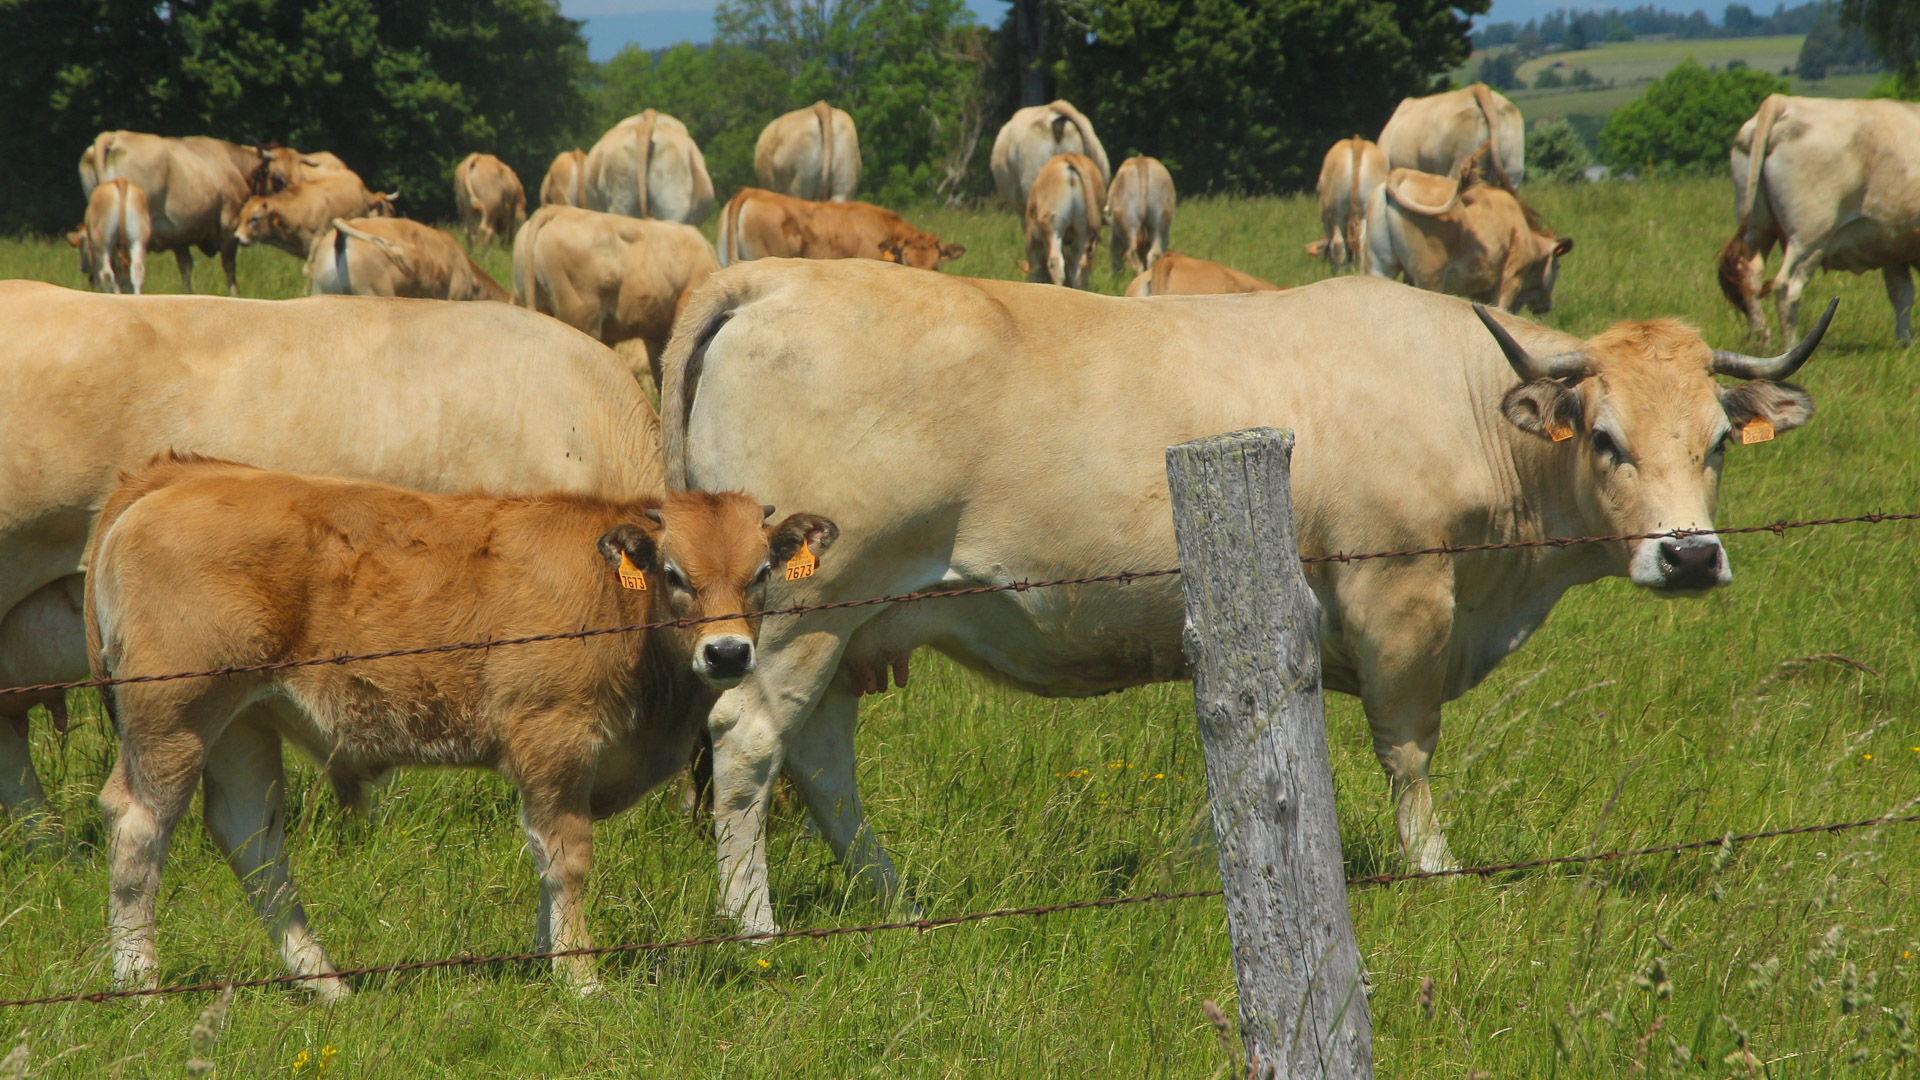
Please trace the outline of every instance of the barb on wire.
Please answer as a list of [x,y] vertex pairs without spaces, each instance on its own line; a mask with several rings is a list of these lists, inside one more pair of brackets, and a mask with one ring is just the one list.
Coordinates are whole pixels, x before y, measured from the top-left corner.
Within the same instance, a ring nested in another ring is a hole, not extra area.
[[[1019,592],[1072,585],[1131,582],[1180,574],[1178,567],[1141,571],[1128,571],[1098,575],[915,592],[828,603],[792,605],[788,607],[484,641],[470,641],[375,652],[278,661],[189,672],[101,678],[0,688],[0,696],[237,675],[571,640],[668,628],[682,629],[706,623],[965,597],[1004,592]],[[1831,525],[1920,520],[1920,513],[1874,513],[1860,516],[1794,521],[1782,520],[1763,525],[1714,529],[1685,529],[1607,536],[1567,537],[1357,553],[1339,553],[1300,557],[1303,564],[1347,563],[1383,559],[1470,553],[1710,535],[1730,535],[1766,532],[1782,536],[1786,530]]]
[[[1223,896],[1220,888],[1169,893],[1161,892],[990,910],[928,919],[769,932],[718,935],[565,950],[443,958],[341,969],[326,978],[351,979],[358,977],[564,958],[652,952],[720,945],[802,939],[816,940],[900,930],[924,931],[984,921]],[[1920,822],[1920,813],[1719,836],[1660,846],[1544,858],[1439,871],[1361,876],[1347,879],[1348,886],[1383,885],[1445,877],[1491,875],[1560,865],[1588,863],[1684,852],[1772,838],[1819,833],[1830,834],[1888,824]],[[0,1000],[0,1008],[106,1001],[290,984],[316,981],[314,976],[280,975],[238,980],[223,980],[149,988]]]

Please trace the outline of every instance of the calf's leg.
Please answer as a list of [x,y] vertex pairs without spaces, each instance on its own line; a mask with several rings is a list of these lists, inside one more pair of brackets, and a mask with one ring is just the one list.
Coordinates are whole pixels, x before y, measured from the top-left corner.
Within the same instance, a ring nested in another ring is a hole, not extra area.
[[[551,783],[542,778],[533,778],[523,788],[522,822],[542,885],[534,952],[591,948],[584,906],[585,879],[591,863],[592,828],[586,779],[590,764],[581,770],[576,782]],[[599,989],[593,957],[576,956],[554,958],[555,975],[584,994]]]
[[122,751],[99,798],[108,829],[109,849],[109,930],[115,985],[124,988],[151,988],[157,985],[157,959],[154,942],[154,919],[157,897],[173,830],[189,806],[205,755],[199,736],[194,732],[175,732],[136,748],[123,739]]

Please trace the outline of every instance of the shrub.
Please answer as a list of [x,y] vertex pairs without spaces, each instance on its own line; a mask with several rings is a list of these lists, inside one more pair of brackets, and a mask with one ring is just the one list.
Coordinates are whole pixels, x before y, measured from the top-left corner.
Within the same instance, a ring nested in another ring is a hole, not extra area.
[[1556,69],[1549,67],[1540,72],[1533,84],[1533,89],[1540,90],[1557,89],[1566,86],[1566,80]]
[[1563,182],[1580,180],[1585,170],[1594,164],[1594,159],[1580,135],[1566,119],[1561,118],[1536,125],[1526,139],[1526,172],[1529,179],[1544,179]]
[[1589,69],[1585,67],[1573,68],[1567,80],[1569,86],[1575,88],[1584,88],[1596,85],[1598,81]]
[[1601,158],[1617,169],[1644,167],[1691,170],[1723,167],[1732,138],[1768,94],[1789,92],[1789,83],[1777,76],[1746,67],[1712,72],[1689,58],[1652,85],[1637,99],[1613,112],[1600,133]]

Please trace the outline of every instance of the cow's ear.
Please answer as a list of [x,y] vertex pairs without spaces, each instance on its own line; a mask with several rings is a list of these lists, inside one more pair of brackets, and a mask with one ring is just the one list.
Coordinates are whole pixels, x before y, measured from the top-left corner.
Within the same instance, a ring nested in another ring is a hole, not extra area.
[[1809,393],[1795,384],[1765,380],[1752,380],[1721,390],[1720,399],[1734,430],[1738,432],[1754,421],[1763,419],[1776,432],[1783,432],[1804,425],[1813,416],[1814,404]]
[[835,523],[819,515],[796,512],[768,530],[769,550],[773,564],[777,567],[794,557],[804,544],[816,559],[825,553],[837,539],[840,531]]
[[1558,257],[1568,254],[1574,248],[1574,238],[1562,236],[1558,238],[1555,243],[1552,252],[1553,256]]
[[650,522],[619,525],[599,538],[597,545],[604,560],[615,569],[621,568],[623,556],[641,571],[658,570],[658,549],[656,541],[659,526]]
[[84,237],[84,229],[69,232],[66,238],[71,247],[79,247]]
[[939,246],[939,256],[942,261],[954,260],[963,256],[966,252],[965,246],[957,243],[950,243]]
[[269,212],[269,223],[276,228],[283,224],[283,217],[279,211],[274,210]]
[[899,244],[891,241],[880,241],[878,245],[881,260],[896,263],[901,261],[901,248]]
[[1581,417],[1579,391],[1550,378],[1525,382],[1508,391],[1502,402],[1502,413],[1519,430],[1555,442],[1563,441],[1573,434]]

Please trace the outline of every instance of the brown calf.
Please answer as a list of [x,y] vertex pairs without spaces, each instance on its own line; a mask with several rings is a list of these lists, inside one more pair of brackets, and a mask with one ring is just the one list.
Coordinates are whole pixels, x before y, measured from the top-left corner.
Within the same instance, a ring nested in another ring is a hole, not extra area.
[[[167,456],[125,480],[108,500],[91,546],[85,599],[90,666],[103,676],[205,669],[750,611],[766,607],[767,582],[790,560],[815,561],[839,534],[832,521],[802,513],[766,526],[771,511],[742,495],[689,492],[624,504],[564,494],[517,498],[424,495],[378,484],[265,471],[234,463]],[[226,855],[292,972],[326,999],[347,993],[294,895],[284,850],[282,739],[293,741],[345,788],[404,764],[496,769],[521,787],[524,825],[542,884],[535,951],[588,947],[582,892],[592,848],[591,822],[624,809],[679,768],[714,696],[754,669],[757,621],[730,618],[682,629],[622,633],[549,643],[113,687],[106,696],[122,750],[101,796],[111,848],[109,920],[116,981],[123,986],[155,985],[154,912],[170,836],[204,778],[206,828]],[[594,984],[590,959],[556,958],[556,973],[586,989]]]
[[117,268],[129,279],[132,292],[137,295],[143,292],[147,253],[152,231],[148,200],[140,187],[123,178],[114,178],[101,183],[91,192],[83,226],[68,235],[68,242],[78,249],[81,273],[100,291],[123,292]]
[[239,245],[265,244],[305,259],[315,239],[328,229],[334,219],[393,215],[391,200],[398,195],[370,191],[356,174],[349,171],[329,173],[272,195],[252,195],[241,208],[240,221],[234,235]]
[[1092,261],[1103,226],[1102,208],[1107,200],[1102,174],[1094,161],[1082,154],[1057,154],[1043,166],[1028,193],[1024,217],[1027,258],[1023,267],[1030,282],[1056,284],[1083,289],[1088,288]]
[[1177,253],[1169,253],[1158,258],[1147,271],[1135,277],[1124,292],[1127,297],[1140,297],[1170,295],[1197,295],[1278,291],[1281,287],[1222,264]]
[[821,259],[862,258],[895,262],[922,269],[936,269],[939,263],[961,257],[966,249],[960,244],[942,244],[937,236],[917,229],[891,210],[863,202],[813,202],[762,189],[744,188],[725,206],[719,232],[719,261],[722,266],[759,258],[790,257]]

